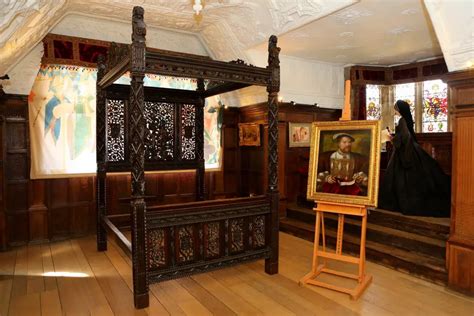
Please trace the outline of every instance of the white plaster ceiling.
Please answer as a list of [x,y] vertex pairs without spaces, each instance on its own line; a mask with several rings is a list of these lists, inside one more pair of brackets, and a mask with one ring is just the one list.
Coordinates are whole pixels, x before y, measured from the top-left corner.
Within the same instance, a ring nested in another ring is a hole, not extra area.
[[468,68],[474,68],[474,0],[424,0],[428,12],[433,22],[436,33],[442,48],[444,57],[446,61],[449,71],[462,70]]
[[428,14],[422,0],[363,0],[347,8],[321,18],[295,30],[288,32],[279,38],[279,43],[286,55],[335,63],[355,64],[390,65],[408,63],[443,55]]
[[145,8],[145,21],[149,26],[160,27],[197,33],[216,59],[226,60],[241,58],[246,59],[245,50],[266,41],[271,34],[280,34],[305,24],[323,16],[357,2],[357,0],[206,0],[202,19],[199,23],[194,19],[191,0],[27,0],[0,0],[0,74],[9,70],[30,50],[67,14],[76,13],[92,15],[106,19],[130,21],[132,8],[137,4]]
[[[340,64],[361,64],[390,65],[411,62],[445,55],[450,71],[466,68],[474,52],[472,20],[474,15],[473,0],[392,0],[207,0],[199,24],[194,18],[191,0],[0,0],[0,76],[13,68],[57,24],[66,16],[72,14],[92,15],[97,18],[130,22],[132,6],[139,5],[145,7],[145,21],[149,26],[165,28],[196,34],[208,49],[211,56],[217,59],[228,60],[239,58],[248,60],[248,50],[266,50],[266,41],[270,34],[280,35],[279,45],[285,55]],[[436,36],[437,34],[443,46],[442,52]],[[434,32],[431,19],[435,25]],[[424,3],[429,7],[427,12]]]

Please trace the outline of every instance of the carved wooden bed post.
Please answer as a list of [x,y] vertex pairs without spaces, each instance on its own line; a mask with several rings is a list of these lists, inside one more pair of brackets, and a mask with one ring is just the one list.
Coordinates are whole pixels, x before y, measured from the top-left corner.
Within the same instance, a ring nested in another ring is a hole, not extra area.
[[196,125],[196,158],[198,162],[199,166],[196,172],[196,197],[199,202],[205,199],[205,171],[204,148],[204,111],[205,99],[203,95],[205,88],[203,79],[199,78],[197,81],[197,90],[200,94],[200,101],[196,108],[196,115],[195,119]]
[[105,164],[106,146],[106,92],[100,87],[99,82],[103,78],[105,71],[105,59],[103,55],[99,55],[97,64],[98,70],[97,74],[96,95],[96,154],[97,168],[96,185],[97,195],[96,199],[97,217],[97,247],[98,251],[103,251],[107,250],[107,236],[106,229],[102,223],[102,216],[106,216],[106,168]]
[[265,272],[271,274],[278,273],[279,235],[279,214],[278,169],[278,94],[280,87],[280,68],[279,55],[280,49],[277,45],[277,37],[273,35],[269,38],[268,51],[268,69],[272,72],[267,86],[268,98],[268,184],[267,195],[270,201],[271,214],[270,217],[270,225],[267,225],[267,238],[271,247],[271,257],[265,260]]
[[134,7],[133,11],[132,22],[133,33],[132,34],[131,57],[131,78],[130,101],[130,151],[131,173],[131,184],[132,196],[131,203],[132,225],[132,250],[133,272],[133,281],[134,303],[136,308],[142,308],[147,307],[149,303],[147,273],[147,260],[148,256],[147,252],[146,219],[146,207],[144,199],[145,189],[145,183],[144,162],[145,158],[144,137],[145,130],[144,107],[144,92],[143,81],[145,73],[145,54],[146,46],[145,42],[146,28],[144,21],[144,9],[141,7]]

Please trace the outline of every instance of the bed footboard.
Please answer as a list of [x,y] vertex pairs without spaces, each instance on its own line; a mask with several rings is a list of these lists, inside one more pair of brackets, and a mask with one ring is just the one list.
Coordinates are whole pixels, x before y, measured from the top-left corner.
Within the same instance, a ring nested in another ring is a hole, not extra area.
[[271,252],[270,243],[267,239],[271,212],[270,205],[267,198],[239,199],[231,203],[212,203],[208,205],[202,202],[185,204],[163,211],[149,210],[147,216],[147,229],[148,279],[150,283],[186,276],[228,266],[246,261],[269,258]]

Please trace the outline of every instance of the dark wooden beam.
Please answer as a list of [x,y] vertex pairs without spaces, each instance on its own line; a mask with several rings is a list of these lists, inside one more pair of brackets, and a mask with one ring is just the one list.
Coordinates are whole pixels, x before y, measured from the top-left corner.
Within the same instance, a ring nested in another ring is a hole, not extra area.
[[102,222],[105,226],[109,228],[112,233],[117,237],[117,242],[118,240],[121,245],[123,249],[124,247],[130,254],[132,251],[132,247],[130,242],[127,238],[110,220],[105,216],[103,217],[102,218]]
[[226,83],[220,84],[213,87],[207,90],[202,94],[205,98],[216,95],[240,89],[250,86],[250,84],[241,83],[227,82]]
[[146,72],[152,74],[173,76],[178,77],[197,78],[239,83],[262,86],[267,86],[270,76],[270,70],[267,68],[262,68],[244,64],[218,61],[194,57],[184,57],[172,55],[166,55],[151,51],[146,52],[147,63]]
[[127,58],[121,61],[114,67],[113,68],[108,70],[107,72],[100,81],[98,79],[98,85],[103,88],[105,88],[110,85],[112,84],[130,69],[130,60],[131,59]]
[[[192,90],[174,89],[163,88],[149,87],[144,87],[144,91],[145,101],[157,102],[184,103],[195,103],[200,102],[201,94],[196,91]],[[107,99],[127,99],[130,93],[130,85],[113,84],[107,88]]]

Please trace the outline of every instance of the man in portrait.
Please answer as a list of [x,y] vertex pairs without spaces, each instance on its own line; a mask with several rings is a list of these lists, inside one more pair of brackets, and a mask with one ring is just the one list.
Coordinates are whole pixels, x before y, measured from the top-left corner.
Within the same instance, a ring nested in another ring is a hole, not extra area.
[[331,139],[337,143],[337,150],[324,152],[319,155],[318,164],[317,187],[317,192],[351,195],[367,195],[369,158],[366,156],[352,151],[352,145],[355,140],[353,136],[347,133],[337,133]]

